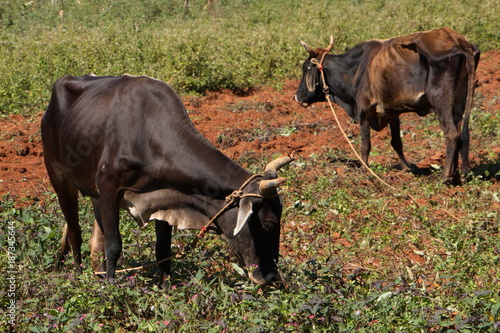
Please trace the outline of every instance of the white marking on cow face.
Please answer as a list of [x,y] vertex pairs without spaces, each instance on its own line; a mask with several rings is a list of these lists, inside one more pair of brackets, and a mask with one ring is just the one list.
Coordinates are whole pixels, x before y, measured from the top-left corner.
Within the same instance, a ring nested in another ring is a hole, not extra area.
[[251,217],[253,213],[253,209],[251,201],[247,199],[243,199],[240,201],[240,205],[237,217],[237,223],[235,228],[232,235],[236,236],[238,234],[245,224],[247,224]]

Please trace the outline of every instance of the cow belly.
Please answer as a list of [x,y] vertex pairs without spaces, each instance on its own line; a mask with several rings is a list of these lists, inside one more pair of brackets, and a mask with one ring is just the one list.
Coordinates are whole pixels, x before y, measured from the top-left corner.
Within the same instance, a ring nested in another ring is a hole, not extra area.
[[427,115],[431,110],[431,106],[429,102],[428,98],[425,92],[421,91],[422,92],[416,92],[404,94],[399,95],[398,98],[378,104],[376,111],[379,117],[389,116],[393,113],[398,113],[415,112],[422,116]]
[[410,94],[400,95],[399,98],[385,103],[373,103],[371,107],[375,109],[375,118],[372,110],[368,117],[372,128],[377,131],[379,131],[386,127],[390,120],[399,117],[400,114],[414,112],[420,116],[424,116],[430,113],[432,109],[425,92],[417,92]]

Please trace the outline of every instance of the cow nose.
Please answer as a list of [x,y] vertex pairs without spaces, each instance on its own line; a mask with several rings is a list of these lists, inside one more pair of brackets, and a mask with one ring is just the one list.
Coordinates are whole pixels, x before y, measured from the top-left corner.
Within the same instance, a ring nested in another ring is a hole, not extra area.
[[299,100],[297,94],[294,95],[294,99],[297,103],[301,104],[301,106],[305,107],[309,107],[310,105],[309,103],[301,102]]

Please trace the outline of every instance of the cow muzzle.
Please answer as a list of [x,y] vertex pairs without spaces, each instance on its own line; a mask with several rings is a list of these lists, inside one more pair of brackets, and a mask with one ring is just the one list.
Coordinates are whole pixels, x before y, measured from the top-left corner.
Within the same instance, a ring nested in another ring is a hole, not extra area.
[[294,97],[295,101],[305,108],[309,107],[311,105],[310,103],[302,102],[299,101],[297,94],[295,94]]

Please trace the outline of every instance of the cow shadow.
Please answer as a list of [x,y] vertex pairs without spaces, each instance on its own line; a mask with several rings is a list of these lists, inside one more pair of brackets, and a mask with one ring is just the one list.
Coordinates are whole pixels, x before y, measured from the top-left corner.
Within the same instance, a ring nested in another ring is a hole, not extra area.
[[335,163],[339,163],[344,165],[348,167],[358,168],[362,168],[362,164],[359,160],[355,159],[342,158],[338,157],[330,157],[329,159],[328,157],[328,162],[332,164]]
[[171,272],[166,285],[159,284],[161,272],[159,266],[155,265],[145,268],[137,270],[133,269],[146,265],[154,264],[155,261],[152,258],[144,256],[136,259],[131,259],[120,263],[122,266],[131,268],[133,270],[124,273],[123,276],[126,279],[131,278],[138,274],[140,274],[143,279],[149,279],[152,284],[158,285],[162,289],[189,282],[198,271],[202,268],[199,262],[187,258],[175,259],[171,260]]
[[492,159],[494,160],[489,159],[485,156],[480,156],[478,163],[474,164],[471,169],[466,178],[467,182],[468,181],[479,178],[483,180],[496,181],[500,181],[500,159]]
[[[399,163],[394,163],[387,168],[390,170],[397,170],[411,173],[417,176],[429,176],[435,173],[435,169],[429,166],[424,167],[420,167],[415,164],[411,163],[412,170],[403,170]],[[342,164],[347,167],[358,168],[363,168],[362,164],[359,160],[355,159],[342,158],[336,157],[332,157],[328,159],[328,163],[337,163]]]
[[[464,176],[464,181],[468,182],[474,179],[481,179],[487,181],[500,181],[500,159],[490,159],[485,156],[479,156],[479,162],[473,164],[468,174]],[[402,170],[399,163],[395,163],[388,168],[391,170],[400,170],[411,173],[418,177],[427,177],[442,173],[441,167],[437,169],[429,165],[421,166],[411,163],[412,170]],[[332,164],[338,163],[350,168],[355,168],[359,169],[363,168],[362,164],[359,160],[339,157],[329,157],[328,162]]]
[[[431,176],[431,175],[436,173],[436,169],[435,169],[430,166],[418,166],[412,163],[410,165],[412,166],[412,170],[406,170],[416,176]],[[393,168],[401,169],[398,163],[393,166]]]

